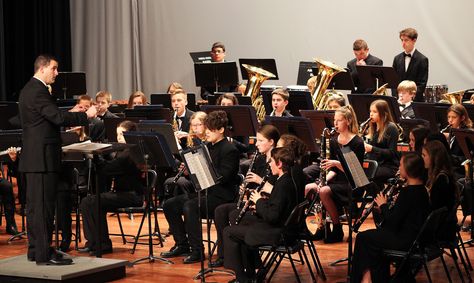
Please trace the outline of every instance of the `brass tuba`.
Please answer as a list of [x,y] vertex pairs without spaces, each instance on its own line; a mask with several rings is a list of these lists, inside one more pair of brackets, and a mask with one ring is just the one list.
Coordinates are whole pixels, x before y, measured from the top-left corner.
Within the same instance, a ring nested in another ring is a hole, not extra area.
[[275,75],[263,69],[251,65],[245,64],[241,65],[247,70],[248,76],[248,80],[245,92],[244,91],[244,96],[248,96],[251,97],[252,105],[255,109],[257,118],[259,121],[263,121],[265,117],[266,113],[264,105],[262,96],[260,94],[260,87],[264,81],[270,78],[274,78]]
[[388,96],[388,95],[387,91],[388,83],[386,83],[384,84],[377,89],[371,94],[375,95],[381,95]]
[[442,99],[445,100],[449,101],[452,104],[461,104],[462,102],[463,96],[466,90],[462,90],[458,91],[449,93],[442,94]]
[[346,72],[346,70],[330,62],[318,59],[315,59],[315,63],[317,64],[318,70],[314,84],[313,92],[311,92],[311,96],[313,101],[313,105],[315,110],[322,110],[326,109],[327,105],[327,100],[331,95],[325,92],[333,77],[340,72]]

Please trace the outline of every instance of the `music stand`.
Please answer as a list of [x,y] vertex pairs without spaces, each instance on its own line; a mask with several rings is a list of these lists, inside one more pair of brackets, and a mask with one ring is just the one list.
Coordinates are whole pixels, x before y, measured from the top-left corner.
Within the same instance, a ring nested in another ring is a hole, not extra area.
[[207,113],[220,110],[227,112],[227,117],[229,121],[226,131],[225,135],[230,137],[245,136],[255,136],[258,129],[258,125],[255,108],[251,106],[244,105],[228,106],[206,105],[202,105],[201,110]]
[[334,127],[334,115],[335,111],[333,110],[300,110],[301,116],[304,117],[309,120],[312,127],[314,133],[316,137],[320,137],[321,136],[324,129],[324,128],[328,128],[330,129]]
[[275,126],[279,131],[280,135],[285,134],[290,134],[294,135],[303,141],[311,152],[317,152],[318,150],[316,143],[316,137],[314,134],[312,126],[309,120],[304,117],[280,117],[270,116],[266,115],[265,118],[265,124],[271,124]]
[[350,90],[352,92],[356,91],[355,90],[354,82],[353,81],[350,72],[339,72],[333,77],[328,86],[328,89],[346,90]]
[[[208,188],[209,188],[219,183],[221,179],[214,167],[207,146],[202,144],[182,151],[181,156],[188,171],[190,179],[194,185],[198,195],[198,207],[199,223],[202,223],[201,212],[201,192],[205,189],[205,209],[208,228],[210,224],[209,220],[208,201]],[[214,268],[204,268],[204,245],[201,254],[201,271],[193,278],[196,279],[200,278],[201,282],[205,282],[205,275],[208,273],[214,272]],[[208,250],[209,254],[208,258],[210,267],[211,259],[211,250],[210,235],[208,232]],[[201,229],[200,233],[202,234],[202,225],[200,225]]]
[[158,133],[164,137],[170,150],[174,155],[178,155],[179,152],[172,125],[163,121],[149,120],[143,120],[138,123],[138,131],[143,132],[154,132]]
[[213,60],[209,51],[200,51],[198,52],[190,52],[189,54],[191,57],[194,63],[209,63]]
[[374,90],[378,88],[384,84],[388,83],[388,88],[396,89],[400,81],[399,77],[394,68],[393,67],[383,66],[367,65],[365,66],[361,65],[357,65],[356,67],[360,83],[360,90],[374,89]]
[[437,104],[422,102],[412,102],[412,106],[417,119],[422,119],[428,121],[430,126],[431,131],[435,133],[439,132],[447,123],[447,109],[452,105],[448,104],[435,103]]
[[0,129],[3,130],[11,130],[16,128],[10,123],[10,119],[18,115],[18,102],[8,101],[4,101],[0,102]]
[[117,142],[117,134],[116,130],[118,125],[122,122],[126,120],[128,120],[137,123],[142,120],[146,119],[146,117],[126,117],[128,118],[122,117],[118,118],[112,117],[114,118],[107,118],[107,117],[103,119],[103,121],[105,129],[105,136],[104,140],[107,142]]
[[248,59],[240,58],[239,61],[239,65],[241,73],[242,79],[244,80],[248,80],[248,75],[247,70],[241,65],[245,64],[257,67],[269,72],[275,75],[275,77],[271,77],[267,79],[270,80],[279,80],[278,76],[276,64],[275,59]]
[[219,91],[219,88],[223,86],[232,86],[238,84],[238,76],[236,62],[213,62],[209,63],[194,63],[195,78],[196,86],[204,87],[209,86],[213,86],[215,91]]
[[59,72],[58,76],[56,77],[55,81],[52,85],[52,95],[58,98],[66,99],[69,98],[74,98],[75,95],[82,95],[87,93],[86,84],[86,74],[83,72]]
[[[158,260],[169,264],[173,264],[173,262],[165,258],[154,256],[153,247],[151,213],[154,212],[155,220],[157,219],[156,208],[153,201],[152,190],[150,187],[148,176],[148,172],[149,164],[154,164],[158,168],[164,169],[169,168],[176,169],[176,163],[164,136],[159,133],[143,132],[125,132],[124,137],[128,144],[134,144],[137,146],[131,149],[131,157],[137,164],[141,164],[145,166],[145,172],[147,172],[146,183],[145,201],[146,203],[144,214],[139,228],[138,235],[140,232],[146,215],[148,224],[148,242],[149,252],[148,256],[133,261],[132,264],[135,264],[141,261],[147,260],[151,262]],[[161,242],[162,240],[161,234],[158,226],[158,236]],[[135,240],[134,246],[137,244],[138,236]],[[158,221],[155,221],[155,225],[158,225]]]
[[403,142],[407,143],[408,141],[409,143],[409,134],[411,130],[420,125],[421,125],[427,128],[430,128],[430,122],[426,120],[422,119],[400,119],[400,125],[403,130],[403,138],[404,136]]
[[369,118],[370,110],[370,106],[373,101],[378,100],[382,100],[386,101],[388,105],[395,123],[399,123],[401,115],[397,99],[392,96],[388,96],[365,94],[349,94],[347,95],[349,103],[353,108],[356,114],[359,123],[361,123]]
[[474,180],[472,180],[472,174],[474,167],[473,163],[474,161],[474,132],[470,130],[466,129],[452,129],[452,133],[456,138],[466,158],[471,161],[469,164],[469,169],[471,180],[470,184],[471,184],[470,188],[471,196],[470,204],[471,212],[471,239],[465,242],[471,244],[474,242],[474,228],[473,224],[474,214]]
[[172,111],[167,108],[163,108],[162,105],[148,105],[144,106],[137,106],[133,109],[125,109],[124,113],[126,118],[144,118],[141,120],[164,120],[168,123],[172,123],[173,118]]
[[311,61],[300,61],[299,64],[298,68],[297,85],[307,85],[307,81],[312,77],[318,74],[314,71],[317,70],[317,65],[315,62]]
[[308,91],[303,91],[289,90],[289,97],[288,104],[286,108],[293,116],[301,116],[300,111],[303,110],[310,110],[314,109],[310,92]]

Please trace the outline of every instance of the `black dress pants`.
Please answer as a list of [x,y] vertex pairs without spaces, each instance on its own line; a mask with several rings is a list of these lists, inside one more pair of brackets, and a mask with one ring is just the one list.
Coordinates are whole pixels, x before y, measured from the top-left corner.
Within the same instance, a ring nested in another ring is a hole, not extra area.
[[236,209],[236,203],[227,203],[219,206],[215,209],[214,218],[216,228],[217,236],[217,254],[219,258],[224,258],[224,243],[223,234],[224,228],[230,225],[234,225],[238,214],[241,211]]
[[43,173],[25,173],[27,190],[27,209],[26,213],[27,217],[28,243],[28,258],[36,258],[36,262],[45,262],[49,260],[52,253],[50,246],[52,238],[54,216],[58,177],[58,174],[54,172],[45,172]]
[[8,181],[0,177],[0,194],[3,206],[4,206],[5,212],[4,210],[7,227],[15,226],[16,229],[16,226],[14,216],[15,208],[14,199],[13,188],[12,184]]

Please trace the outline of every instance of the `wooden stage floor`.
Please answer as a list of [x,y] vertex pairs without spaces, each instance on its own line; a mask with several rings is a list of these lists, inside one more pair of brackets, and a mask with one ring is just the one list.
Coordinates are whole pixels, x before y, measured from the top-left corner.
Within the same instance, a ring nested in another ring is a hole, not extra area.
[[[172,259],[175,264],[168,264],[158,261],[151,263],[146,261],[127,269],[127,277],[116,282],[135,282],[139,283],[152,282],[194,282],[193,278],[201,268],[199,263],[187,265],[182,263],[182,257]],[[346,280],[347,270],[347,265],[343,264],[333,267],[328,264],[337,259],[347,257],[347,242],[332,244],[325,244],[317,241],[316,246],[327,277],[327,282],[340,282]],[[107,258],[120,259],[132,261],[148,255],[148,246],[139,245],[134,255],[130,254],[131,244],[124,245],[120,237],[112,237],[114,252],[103,257]],[[5,221],[0,228],[0,258],[15,256],[26,253],[27,247],[26,239],[14,241],[10,244],[6,244],[9,236],[5,234]],[[285,260],[273,278],[273,282],[296,282],[290,264]],[[447,282],[440,260],[435,260],[428,265],[434,282]],[[141,219],[141,214],[135,214],[132,220],[128,219],[126,215],[122,215],[125,232],[129,234],[135,234]],[[232,276],[216,274],[205,278],[209,282],[226,282],[232,279]],[[173,238],[167,237],[164,248],[155,245],[154,252],[158,257],[160,252],[169,250],[174,244]],[[303,282],[312,282],[305,265],[296,264]],[[116,216],[108,216],[110,233],[119,233],[119,228]],[[461,282],[450,257],[445,256],[451,274],[454,282]],[[168,225],[161,211],[159,217],[159,222],[162,233],[168,230]],[[370,217],[362,227],[361,231],[371,228],[375,225]],[[428,282],[424,272],[420,272],[417,277],[417,282]],[[73,256],[84,256],[73,249],[75,244],[71,244],[72,250],[68,253]],[[474,257],[474,247],[468,247],[468,252],[472,263]],[[462,232],[463,239],[468,239],[470,235],[466,232]],[[17,223],[21,223],[20,216],[16,215]],[[212,238],[215,239],[215,230],[212,230]],[[347,226],[344,226],[346,238],[347,240]],[[84,245],[83,241],[80,246]]]

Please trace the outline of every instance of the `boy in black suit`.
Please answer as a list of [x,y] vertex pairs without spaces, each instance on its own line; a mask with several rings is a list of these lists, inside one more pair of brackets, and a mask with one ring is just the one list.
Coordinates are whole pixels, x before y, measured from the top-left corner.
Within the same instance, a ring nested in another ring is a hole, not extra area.
[[235,271],[236,277],[236,282],[248,282],[254,279],[255,275],[255,263],[258,258],[258,251],[256,247],[264,245],[276,245],[280,241],[281,231],[284,223],[297,203],[298,195],[297,190],[290,174],[290,169],[294,164],[294,155],[290,149],[284,147],[280,148],[274,148],[271,153],[271,157],[270,166],[273,174],[279,176],[273,187],[272,192],[269,198],[262,198],[259,192],[253,192],[249,199],[255,204],[255,211],[254,215],[247,213],[238,225],[227,226],[224,230],[224,266]]
[[383,65],[383,61],[380,59],[370,54],[369,55],[369,50],[368,45],[366,41],[362,39],[357,39],[353,44],[353,50],[355,58],[351,60],[347,63],[347,67],[349,70],[355,86],[358,93],[368,92],[371,90],[360,89],[360,82],[359,80],[356,66],[359,65],[365,66],[366,65]]
[[404,80],[399,84],[397,88],[398,96],[398,101],[402,120],[403,119],[414,119],[415,116],[412,104],[414,98],[416,94],[417,87],[414,81]]
[[[228,124],[228,119],[225,111],[214,111],[209,114],[205,120],[206,128],[206,141],[209,142],[208,146],[212,162],[217,172],[221,177],[220,183],[207,189],[207,209],[211,218],[216,207],[222,204],[233,202],[237,195],[238,187],[240,180],[238,176],[239,166],[239,152],[235,146],[225,137],[224,132]],[[202,218],[206,216],[206,199],[204,195],[197,199],[197,193],[190,193],[177,196],[166,200],[163,205],[163,211],[169,224],[169,227],[175,241],[175,246],[168,252],[161,253],[161,257],[176,257],[191,254],[182,261],[186,264],[197,262],[201,259],[201,255],[203,251],[202,242],[202,234],[200,229],[199,212]],[[198,210],[200,202],[200,211]]]
[[[91,107],[84,113],[63,112],[58,109],[54,99],[49,92],[47,85],[53,84],[58,73],[58,62],[54,57],[47,55],[41,55],[36,58],[34,65],[35,74],[28,82],[20,92],[19,105],[19,111],[23,133],[22,138],[22,154],[19,165],[19,171],[25,173],[27,198],[28,260],[35,261],[40,265],[58,265],[71,264],[72,260],[63,259],[50,247],[53,228],[53,224],[58,178],[61,168],[61,145],[60,126],[67,126],[86,125],[89,118],[95,117],[97,108]],[[71,111],[78,111],[76,108]]]
[[415,82],[417,86],[417,90],[415,100],[419,102],[423,101],[423,94],[425,90],[428,79],[428,58],[416,49],[415,46],[417,40],[418,34],[416,30],[412,28],[407,28],[399,32],[399,34],[404,51],[396,56],[393,61],[393,67],[399,76],[400,80],[410,80]]

